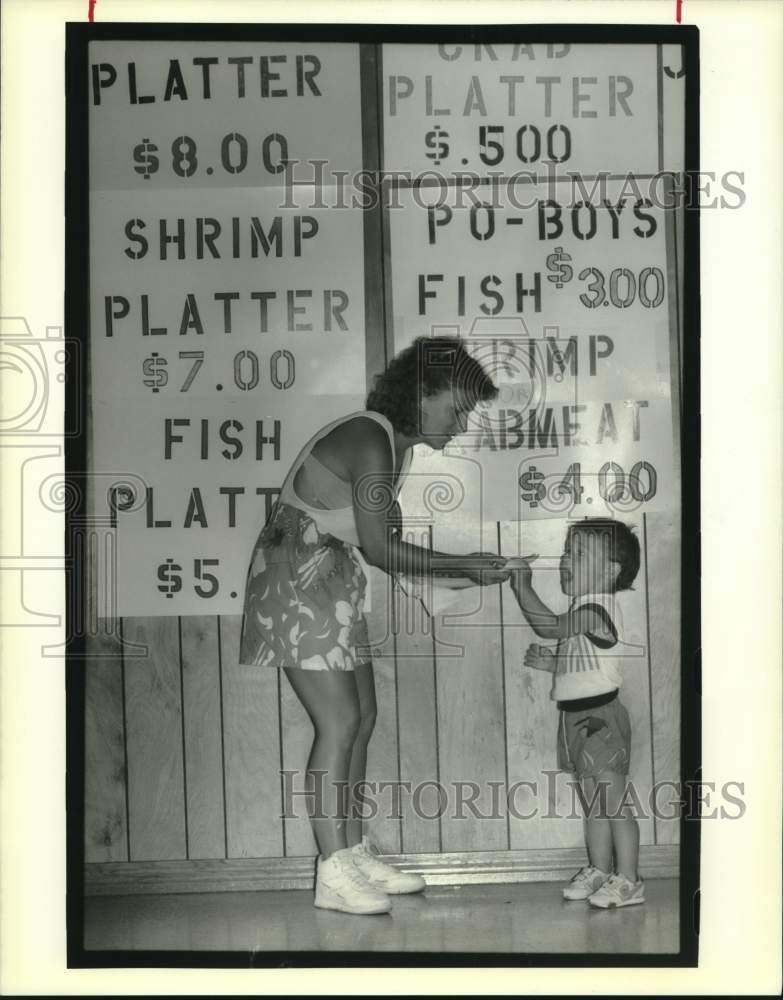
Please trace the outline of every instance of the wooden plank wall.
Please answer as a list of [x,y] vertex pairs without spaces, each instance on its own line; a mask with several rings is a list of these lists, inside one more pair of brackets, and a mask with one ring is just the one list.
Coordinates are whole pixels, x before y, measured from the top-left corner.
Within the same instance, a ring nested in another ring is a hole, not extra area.
[[[301,791],[313,728],[283,674],[238,664],[239,617],[122,619],[122,638],[137,645],[122,658],[106,632],[92,641],[86,672],[86,862],[313,856],[316,852],[302,797],[293,796],[294,817],[283,819],[281,768],[295,772],[293,787]],[[387,625],[389,596],[380,574],[373,576],[372,638],[376,645],[375,673],[379,712],[368,760],[368,780],[421,784],[419,808],[430,820],[416,814],[411,795],[402,791],[400,816],[391,815],[391,792],[381,797],[382,813],[367,824],[384,853],[426,853],[574,847],[581,843],[581,824],[568,819],[545,819],[547,797],[553,793],[567,816],[570,799],[566,782],[545,777],[555,768],[555,709],[549,699],[549,678],[520,667],[530,635],[508,587],[469,591],[432,623],[406,605],[395,609],[397,636]],[[628,624],[639,640],[638,655],[626,671],[624,695],[634,730],[632,777],[643,799],[654,782],[679,780],[679,596],[675,568],[679,563],[678,516],[662,513],[644,517],[642,569]],[[517,524],[485,525],[484,546],[508,553],[520,550]],[[547,521],[524,529],[538,551],[557,554],[563,523]],[[642,844],[677,843],[677,820],[641,820]],[[517,814],[539,809],[529,820],[505,809],[505,793],[491,790],[521,782],[538,782],[535,798],[529,786],[519,785],[513,803]],[[458,550],[477,541],[449,528],[448,548]],[[438,816],[438,783],[449,793],[445,814]],[[470,781],[481,789],[471,808]],[[677,798],[673,790],[660,798],[664,806]]]

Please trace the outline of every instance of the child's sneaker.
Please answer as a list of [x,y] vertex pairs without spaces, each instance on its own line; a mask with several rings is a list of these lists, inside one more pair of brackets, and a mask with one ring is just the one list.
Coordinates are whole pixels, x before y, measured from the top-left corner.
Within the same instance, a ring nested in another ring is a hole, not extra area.
[[319,857],[317,867],[314,905],[319,908],[336,910],[354,914],[376,914],[389,912],[392,904],[387,894],[369,884],[353,862],[352,848],[344,848],[333,853],[327,858]]
[[381,861],[376,855],[368,838],[364,836],[360,844],[355,845],[352,849],[352,855],[355,866],[372,886],[387,894],[399,894],[421,892],[427,885],[418,874],[403,872]]
[[572,878],[568,886],[563,889],[563,897],[567,900],[583,900],[587,899],[598,890],[609,879],[610,875],[593,866],[587,866],[580,869]]
[[644,882],[640,879],[636,883],[621,874],[613,874],[597,891],[590,896],[588,901],[591,906],[602,908],[613,908],[643,903],[645,901],[644,894]]

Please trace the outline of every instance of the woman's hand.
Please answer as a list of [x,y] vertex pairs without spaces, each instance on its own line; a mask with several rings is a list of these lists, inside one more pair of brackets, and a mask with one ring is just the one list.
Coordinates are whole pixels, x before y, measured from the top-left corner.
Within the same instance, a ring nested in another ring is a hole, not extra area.
[[510,572],[505,569],[506,557],[478,552],[470,553],[465,557],[466,561],[463,574],[479,585],[484,586],[505,582],[509,578]]

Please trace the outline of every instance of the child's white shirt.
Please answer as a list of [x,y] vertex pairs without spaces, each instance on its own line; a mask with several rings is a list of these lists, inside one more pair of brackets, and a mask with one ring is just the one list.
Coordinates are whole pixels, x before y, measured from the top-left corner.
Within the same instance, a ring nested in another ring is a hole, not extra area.
[[[622,686],[622,665],[623,629],[622,614],[617,594],[598,593],[581,595],[572,602],[571,611],[593,605],[604,620],[606,630],[592,638],[583,632],[558,641],[556,653],[556,665],[551,694],[552,699],[558,701],[587,698],[606,693]],[[615,642],[607,636],[606,632],[613,634]]]

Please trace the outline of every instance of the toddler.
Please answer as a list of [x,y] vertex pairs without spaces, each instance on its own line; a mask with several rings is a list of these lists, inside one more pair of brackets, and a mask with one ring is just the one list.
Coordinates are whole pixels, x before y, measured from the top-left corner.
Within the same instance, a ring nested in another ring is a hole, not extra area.
[[622,803],[630,762],[631,731],[628,714],[619,697],[621,656],[618,651],[622,626],[615,593],[630,588],[641,566],[639,541],[628,526],[614,520],[593,518],[570,525],[559,567],[562,592],[572,599],[569,610],[556,615],[540,600],[532,585],[531,555],[511,575],[511,587],[529,624],[540,638],[557,640],[556,650],[535,643],[529,646],[523,663],[528,667],[553,673],[552,698],[558,702],[559,714],[557,743],[558,767],[574,773],[581,785],[585,807],[584,831],[589,864],[578,872],[562,892],[566,900],[587,900],[594,907],[611,908],[644,903],[644,885],[638,874],[639,824]]

